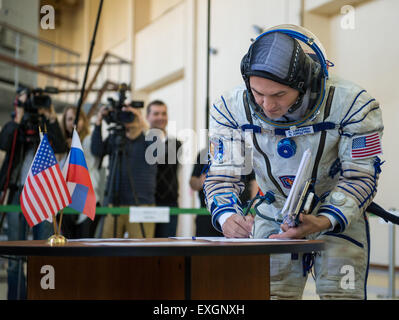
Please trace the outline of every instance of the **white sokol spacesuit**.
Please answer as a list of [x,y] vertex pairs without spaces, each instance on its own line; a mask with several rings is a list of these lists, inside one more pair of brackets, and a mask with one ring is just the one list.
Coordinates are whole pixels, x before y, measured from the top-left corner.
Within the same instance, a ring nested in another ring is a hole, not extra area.
[[[313,58],[307,67],[312,72],[302,71],[303,75],[298,75],[299,63],[308,63],[309,55],[298,48],[296,33],[271,31],[260,36],[252,45],[242,64],[242,72],[246,85],[238,87],[220,97],[210,109],[210,155],[211,161],[204,187],[208,208],[212,215],[212,222],[215,228],[222,231],[221,225],[233,214],[243,211],[238,199],[243,187],[239,177],[254,168],[257,181],[265,201],[258,203],[253,230],[255,238],[266,238],[279,232],[283,217],[281,212],[295,177],[304,151],[309,149],[311,153],[312,176],[316,198],[311,215],[323,215],[329,219],[332,225],[331,229],[309,235],[307,239],[320,239],[325,241],[327,247],[321,252],[295,255],[287,254],[271,255],[271,298],[301,299],[309,269],[314,266],[317,294],[323,299],[366,299],[366,287],[370,249],[368,219],[365,210],[376,194],[381,162],[377,156],[381,153],[381,139],[383,127],[379,103],[357,84],[334,77],[328,77],[325,61],[317,62]],[[252,98],[247,79],[252,75],[273,79],[295,79],[289,85],[294,88],[304,88],[296,104],[284,118],[277,121],[268,119]],[[281,53],[287,50],[293,52],[286,69],[281,62]],[[281,52],[275,57],[264,54],[264,50],[271,52]],[[285,47],[291,42],[293,47]],[[312,83],[312,77],[318,81]]]

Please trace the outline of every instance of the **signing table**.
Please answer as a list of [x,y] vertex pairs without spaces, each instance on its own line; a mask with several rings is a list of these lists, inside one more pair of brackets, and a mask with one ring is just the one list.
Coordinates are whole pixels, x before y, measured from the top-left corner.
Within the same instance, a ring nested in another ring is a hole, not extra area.
[[270,299],[269,279],[269,254],[292,253],[320,251],[324,249],[323,241],[308,240],[296,241],[271,241],[257,242],[253,240],[246,242],[212,241],[201,239],[180,239],[154,238],[152,239],[89,239],[69,240],[65,245],[51,246],[44,240],[0,242],[0,255],[27,256],[28,299],[150,299],[154,300],[173,299],[204,299],[208,300],[219,299]]

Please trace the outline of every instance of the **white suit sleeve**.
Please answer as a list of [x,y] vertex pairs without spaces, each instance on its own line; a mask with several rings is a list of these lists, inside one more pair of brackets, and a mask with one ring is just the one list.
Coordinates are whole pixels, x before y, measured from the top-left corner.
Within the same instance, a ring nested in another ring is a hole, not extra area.
[[[244,169],[245,164],[243,159],[244,143],[241,130],[232,112],[232,106],[228,106],[228,102],[222,97],[210,107],[209,150],[210,165],[204,185],[204,191],[207,207],[212,215],[212,224],[217,230],[222,231],[221,226],[229,215],[236,213],[242,213],[242,209],[240,205],[239,196],[244,188],[244,184],[241,180],[241,175],[245,174]],[[228,215],[221,218],[224,214]]]
[[361,90],[350,102],[349,100],[350,105],[343,107],[343,111],[340,124],[340,141],[338,146],[339,157],[341,164],[340,176],[337,184],[330,193],[326,200],[320,207],[318,214],[326,216],[331,220],[333,217],[337,222],[333,232],[343,232],[350,225],[351,221],[363,214],[368,205],[371,203],[377,191],[377,184],[380,171],[381,161],[378,155],[382,154],[381,141],[383,126],[381,112],[378,102],[369,95],[365,90]]

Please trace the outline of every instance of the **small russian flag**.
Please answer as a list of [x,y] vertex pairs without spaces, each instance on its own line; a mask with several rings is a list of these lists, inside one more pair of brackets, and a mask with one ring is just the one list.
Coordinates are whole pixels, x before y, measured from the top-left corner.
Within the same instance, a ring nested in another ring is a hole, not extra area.
[[83,150],[77,131],[74,128],[70,152],[67,159],[63,167],[62,173],[67,183],[68,189],[72,199],[72,203],[68,206],[86,215],[91,219],[94,220],[96,207],[96,199],[94,190],[91,181]]

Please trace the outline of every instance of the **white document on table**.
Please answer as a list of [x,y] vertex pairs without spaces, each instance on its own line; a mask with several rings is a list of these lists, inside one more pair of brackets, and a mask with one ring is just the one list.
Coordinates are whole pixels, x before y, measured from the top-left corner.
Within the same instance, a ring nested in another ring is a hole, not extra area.
[[289,241],[309,241],[306,239],[270,239],[268,238],[264,239],[244,238],[230,238],[221,237],[218,239],[212,238],[208,239],[204,238],[197,239],[200,240],[204,240],[212,242],[221,242],[240,243],[261,243],[270,242]]
[[170,237],[171,239],[180,240],[190,240],[188,239],[197,240],[201,240],[213,242],[220,242],[241,243],[245,243],[268,242],[289,241],[307,241],[307,239],[267,239],[269,238],[264,239],[244,238],[237,238],[217,237]]

